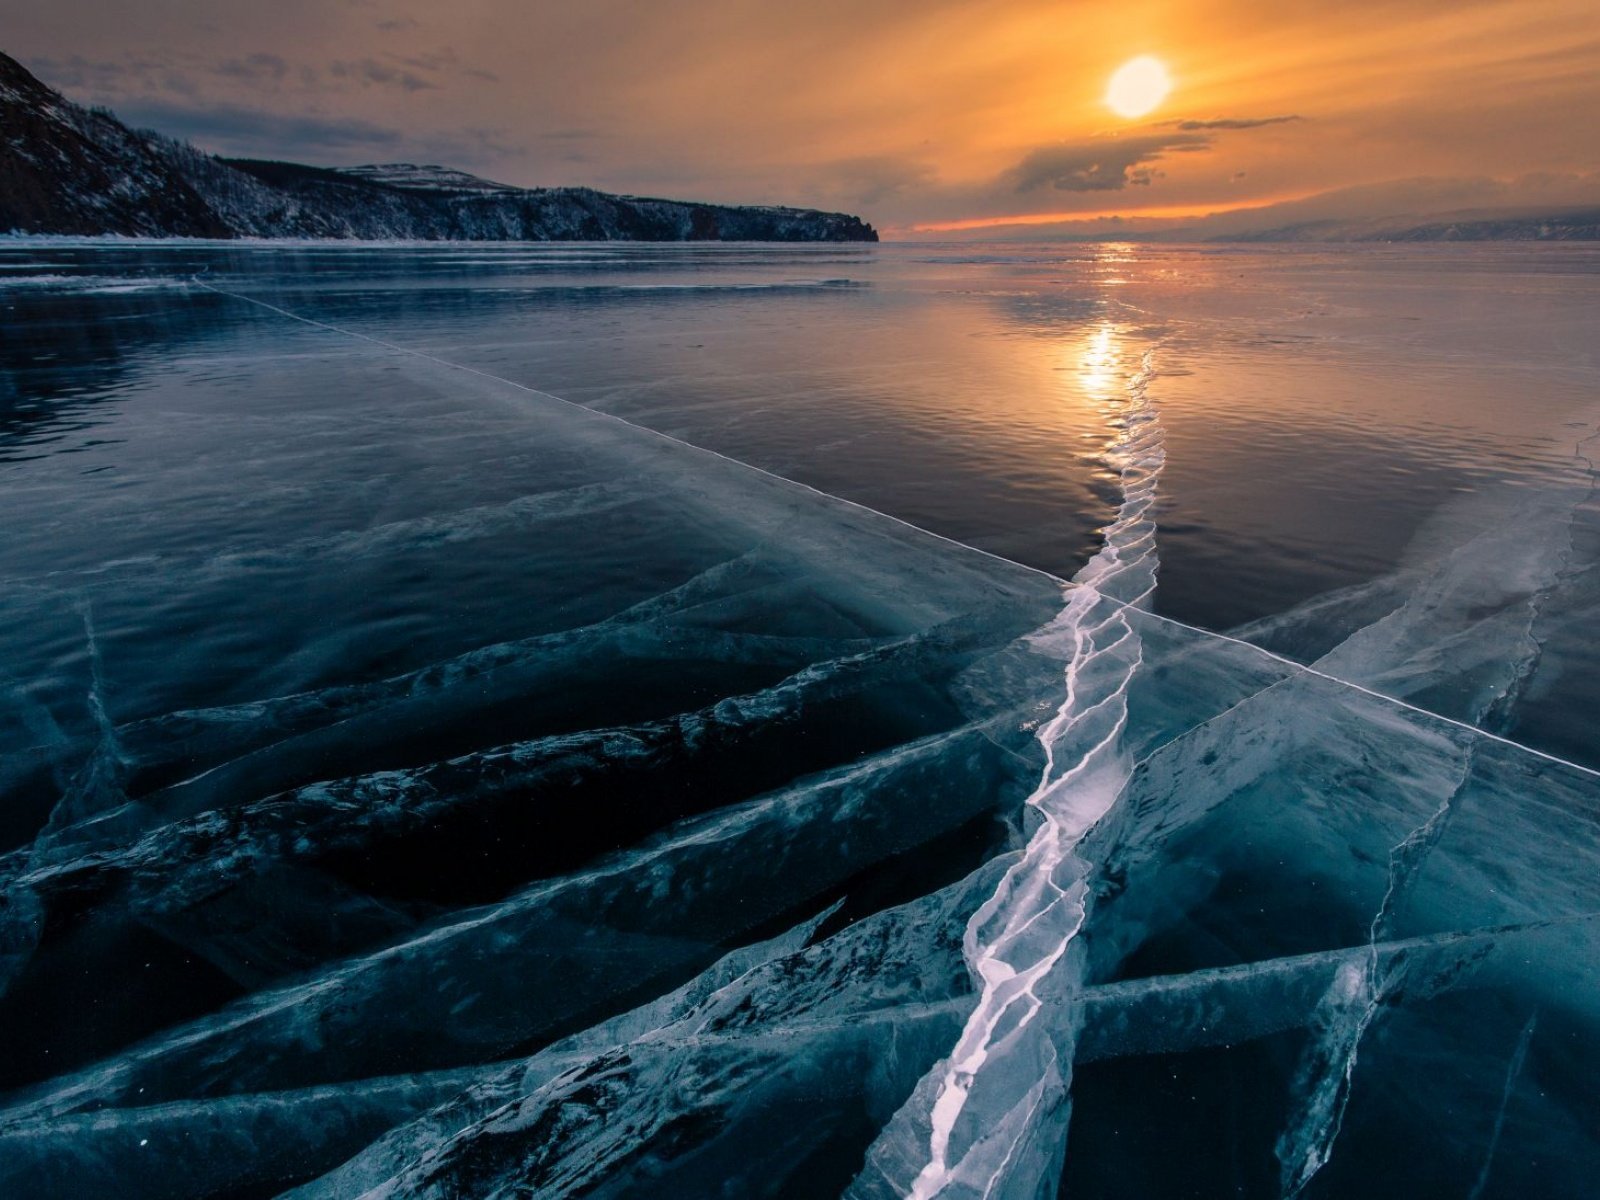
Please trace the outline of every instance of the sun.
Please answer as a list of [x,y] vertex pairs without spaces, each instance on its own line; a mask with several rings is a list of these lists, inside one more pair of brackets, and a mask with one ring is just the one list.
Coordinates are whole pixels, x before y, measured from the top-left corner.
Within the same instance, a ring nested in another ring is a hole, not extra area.
[[1165,65],[1153,56],[1146,55],[1132,59],[1116,70],[1110,78],[1105,96],[1105,104],[1120,116],[1129,119],[1145,116],[1159,106],[1171,90],[1172,82]]

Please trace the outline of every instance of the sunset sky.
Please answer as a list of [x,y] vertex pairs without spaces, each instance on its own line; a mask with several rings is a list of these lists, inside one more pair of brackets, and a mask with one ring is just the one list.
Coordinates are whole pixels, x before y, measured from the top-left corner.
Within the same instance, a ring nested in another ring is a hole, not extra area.
[[[0,0],[0,47],[67,94],[223,153],[341,165],[377,161],[437,161],[522,185],[586,184],[609,190],[708,200],[807,204],[858,212],[893,237],[1085,231],[1081,221],[1141,228],[1209,214],[1217,231],[1305,219],[1600,203],[1600,5],[1593,0],[1382,1],[1218,0],[1214,3],[925,0],[585,0],[584,4],[531,0],[277,0],[273,4],[202,0]],[[1173,83],[1165,102],[1143,117],[1121,117],[1104,102],[1108,80],[1117,67],[1142,54],[1160,59]]]

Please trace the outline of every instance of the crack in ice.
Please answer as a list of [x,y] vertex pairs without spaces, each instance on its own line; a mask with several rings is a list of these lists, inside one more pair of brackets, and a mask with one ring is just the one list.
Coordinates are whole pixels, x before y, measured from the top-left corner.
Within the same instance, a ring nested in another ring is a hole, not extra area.
[[[1381,970],[1377,946],[1392,935],[1400,908],[1435,846],[1440,841],[1472,779],[1480,743],[1466,743],[1458,776],[1433,813],[1390,849],[1386,889],[1371,922],[1365,961],[1341,966],[1317,1010],[1318,1033],[1302,1058],[1291,1093],[1300,1100],[1277,1144],[1276,1152],[1281,1164],[1283,1196],[1294,1200],[1329,1161],[1342,1128],[1362,1041],[1387,998],[1405,981],[1406,969],[1402,959]],[[1544,648],[1535,630],[1555,590],[1570,576],[1577,511],[1595,495],[1595,467],[1582,450],[1598,433],[1579,441],[1573,457],[1587,464],[1590,483],[1587,494],[1570,507],[1565,527],[1565,542],[1549,575],[1525,601],[1527,617],[1519,635],[1523,651],[1506,664],[1507,676],[1503,685],[1471,714],[1475,724],[1508,726],[1538,667]]]
[[[1114,806],[1132,770],[1121,740],[1127,724],[1127,690],[1143,662],[1143,646],[1129,616],[1152,592],[1155,578],[1154,527],[1147,517],[1164,457],[1158,417],[1146,393],[1151,363],[1147,354],[1140,372],[1131,380],[1122,433],[1107,454],[1119,468],[1124,494],[1117,518],[1106,530],[1102,549],[1079,574],[1061,615],[1032,638],[1037,643],[1070,642],[1063,699],[1054,717],[1036,734],[1046,757],[1039,784],[1025,802],[1041,821],[995,891],[971,917],[964,939],[965,958],[980,987],[978,1001],[945,1065],[928,1117],[927,1161],[910,1185],[910,1200],[931,1200],[961,1181],[988,1195],[1023,1167],[1019,1147],[1038,1130],[1039,1116],[1053,1090],[1064,1100],[1065,1084],[1051,1084],[1071,1055],[1061,1055],[1048,1029],[1033,1031],[1034,1022],[1053,1000],[1041,993],[1088,917],[1088,869],[1075,858],[1077,844]],[[1132,576],[1135,597],[1097,619],[1094,611],[1107,589]],[[998,1164],[984,1164],[993,1126],[1010,1137]],[[1014,1053],[1023,1055],[1022,1074],[984,1070]],[[1027,1066],[1030,1030],[1043,1065]],[[1072,744],[1080,730],[1087,730],[1088,748]],[[1009,1099],[1018,1084],[1026,1086],[1021,1098]],[[1058,876],[1065,868],[1073,874],[1066,886]]]
[[1531,1040],[1536,1028],[1537,1012],[1529,1017],[1522,1030],[1509,1062],[1500,1100],[1485,1152],[1485,1158],[1467,1200],[1480,1200],[1489,1182],[1497,1149],[1504,1130],[1507,1112],[1514,1089],[1524,1065]]

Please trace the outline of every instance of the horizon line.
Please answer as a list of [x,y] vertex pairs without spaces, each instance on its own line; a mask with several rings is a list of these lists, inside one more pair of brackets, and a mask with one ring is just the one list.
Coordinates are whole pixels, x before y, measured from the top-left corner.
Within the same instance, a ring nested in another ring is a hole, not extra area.
[[1194,219],[1264,209],[1325,194],[1326,188],[1283,195],[1270,199],[1218,204],[1157,205],[1137,209],[1107,210],[1092,212],[1055,212],[969,218],[886,227],[886,231],[901,233],[947,232],[984,228],[1119,221],[1141,219]]

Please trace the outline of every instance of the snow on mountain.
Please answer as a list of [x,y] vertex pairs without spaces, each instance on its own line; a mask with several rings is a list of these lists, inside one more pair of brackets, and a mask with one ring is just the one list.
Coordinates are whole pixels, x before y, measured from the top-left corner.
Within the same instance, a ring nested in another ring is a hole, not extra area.
[[436,165],[420,165],[405,163],[390,163],[358,166],[340,169],[340,173],[359,179],[413,191],[492,194],[513,193],[522,190],[513,186],[492,181],[461,171]]

